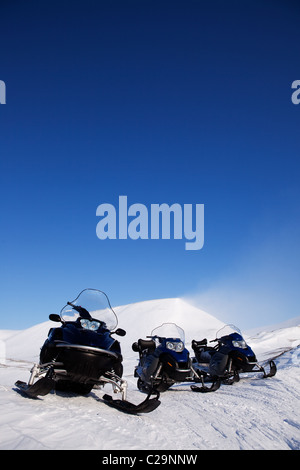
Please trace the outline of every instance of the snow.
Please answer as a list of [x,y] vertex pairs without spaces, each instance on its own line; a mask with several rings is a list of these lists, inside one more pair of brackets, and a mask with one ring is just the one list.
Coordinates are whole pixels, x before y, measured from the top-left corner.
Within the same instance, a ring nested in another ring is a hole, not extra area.
[[[222,385],[218,391],[207,394],[193,393],[187,384],[175,385],[161,396],[161,405],[151,413],[138,416],[127,415],[105,405],[101,398],[104,392],[111,393],[111,387],[107,385],[103,390],[94,390],[86,397],[67,394],[51,393],[40,399],[33,400],[22,396],[15,390],[14,384],[17,379],[27,381],[32,364],[38,361],[39,351],[51,327],[56,326],[49,320],[22,331],[0,331],[0,449],[39,449],[157,450],[248,449],[300,449],[299,365],[300,361],[300,317],[286,324],[249,332],[244,336],[261,361],[274,356],[278,369],[277,376],[266,379],[259,379],[260,374],[251,374],[231,386]],[[124,361],[124,377],[128,382],[128,399],[136,404],[146,398],[137,388],[133,372],[138,355],[132,351],[131,344],[139,338],[148,336],[152,329],[165,322],[175,322],[185,330],[186,345],[192,354],[190,346],[192,339],[215,338],[216,331],[225,324],[214,317],[180,299],[162,299],[115,307],[119,322],[118,326],[127,330],[127,336],[120,338]]]

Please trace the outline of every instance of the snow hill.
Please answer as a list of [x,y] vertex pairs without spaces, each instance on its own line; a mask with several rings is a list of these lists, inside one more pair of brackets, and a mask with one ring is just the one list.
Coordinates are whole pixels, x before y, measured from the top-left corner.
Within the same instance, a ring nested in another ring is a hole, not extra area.
[[[232,386],[222,385],[216,393],[204,394],[193,393],[188,384],[175,385],[161,396],[161,405],[153,412],[147,415],[133,416],[124,414],[105,405],[101,399],[104,391],[96,390],[86,397],[51,393],[41,399],[33,400],[24,398],[14,390],[14,383],[17,379],[28,381],[30,368],[34,362],[38,362],[39,352],[50,328],[56,326],[49,320],[22,331],[0,330],[0,403],[2,410],[0,417],[0,449],[89,449],[112,450],[190,450],[213,449],[300,449],[299,365],[300,361],[300,316],[285,325],[275,326],[245,334],[245,338],[254,350],[260,361],[275,357],[278,370],[276,377],[260,380],[260,374],[251,374]],[[174,322],[185,330],[187,348],[192,352],[190,345],[192,339],[214,338],[217,332],[225,323],[180,299],[161,299],[122,306],[114,308],[119,320],[119,326],[127,331],[127,335],[120,339],[124,361],[124,376],[128,382],[128,400],[138,403],[145,398],[137,389],[133,371],[137,361],[137,354],[132,351],[131,344],[140,337],[145,338],[156,327],[165,322]],[[104,392],[112,393],[110,386],[105,386]]]

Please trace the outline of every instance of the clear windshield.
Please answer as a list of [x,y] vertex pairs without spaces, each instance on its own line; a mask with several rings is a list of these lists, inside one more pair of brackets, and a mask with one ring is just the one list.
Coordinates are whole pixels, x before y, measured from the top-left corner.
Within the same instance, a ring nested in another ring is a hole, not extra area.
[[218,331],[216,335],[216,338],[220,338],[224,336],[227,336],[234,333],[238,333],[241,336],[243,336],[239,328],[232,324],[227,324],[219,330]]
[[184,344],[185,340],[185,337],[184,330],[182,329],[174,323],[165,323],[152,330],[151,335],[152,336],[156,336],[171,339],[180,339]]
[[[118,321],[116,315],[111,306],[108,298],[106,294],[100,290],[92,289],[85,289],[77,296],[75,300],[71,301],[72,304],[85,308],[90,314],[93,320],[98,320],[105,323],[107,328],[110,330],[114,330],[117,326]],[[73,306],[67,305],[61,310],[60,314],[61,318],[67,321],[75,321],[80,316],[78,312],[71,307]]]

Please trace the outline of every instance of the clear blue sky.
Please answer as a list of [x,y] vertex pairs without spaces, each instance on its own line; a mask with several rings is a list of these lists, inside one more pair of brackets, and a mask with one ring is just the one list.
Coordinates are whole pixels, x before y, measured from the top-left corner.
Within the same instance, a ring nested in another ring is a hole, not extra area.
[[[238,323],[242,328],[274,323],[299,315],[299,245],[300,107],[291,103],[291,83],[300,78],[300,2],[287,0],[220,1],[182,0],[31,1],[3,0],[0,7],[0,79],[6,82],[6,105],[0,105],[1,285],[0,328],[23,328],[44,321],[86,287],[99,288],[107,293],[113,306],[157,298],[186,296],[223,320]],[[119,195],[128,195],[128,203],[205,204],[205,244],[201,251],[185,251],[183,240],[99,240],[96,236],[96,207],[105,202],[117,205]]]

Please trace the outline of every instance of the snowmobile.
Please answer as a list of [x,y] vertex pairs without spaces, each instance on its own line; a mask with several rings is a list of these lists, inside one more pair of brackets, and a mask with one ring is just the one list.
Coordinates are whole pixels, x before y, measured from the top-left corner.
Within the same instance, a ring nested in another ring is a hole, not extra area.
[[150,412],[159,406],[159,394],[154,398],[147,397],[141,404],[135,405],[126,400],[127,382],[122,379],[123,369],[120,342],[113,338],[113,335],[125,336],[126,332],[120,328],[116,329],[118,320],[106,294],[98,289],[85,289],[71,302],[67,302],[59,314],[51,314],[48,319],[62,324],[57,328],[51,328],[40,352],[39,364],[33,366],[28,383],[16,381],[17,390],[32,398],[46,395],[53,389],[60,391],[87,394],[95,387],[101,387],[107,384],[111,384],[114,392],[122,394],[122,399],[115,400],[111,396],[106,394],[102,397],[105,403],[122,411],[134,414]]
[[[174,323],[164,323],[153,330],[147,340],[140,339],[132,344],[132,350],[139,353],[139,361],[134,371],[134,375],[137,379],[137,385],[139,390],[148,394],[164,392],[176,383],[195,381],[199,382],[201,378],[193,368],[190,359],[189,352],[185,347],[185,338],[184,331]],[[221,385],[217,379],[210,387],[216,389]],[[211,389],[203,384],[203,390],[207,391]]]
[[[263,372],[263,378],[275,376],[277,369],[273,360],[269,360],[269,372],[266,372],[263,366],[259,365],[256,357],[251,347],[247,344],[238,328],[233,325],[226,325],[218,331],[215,339],[210,341],[210,343],[217,342],[215,346],[209,346],[206,338],[200,341],[193,340],[192,345],[195,355],[193,359],[193,366],[204,382],[214,381],[217,377],[225,384],[232,384],[240,380],[240,373],[259,372]],[[193,391],[204,391],[199,387],[192,385]]]

